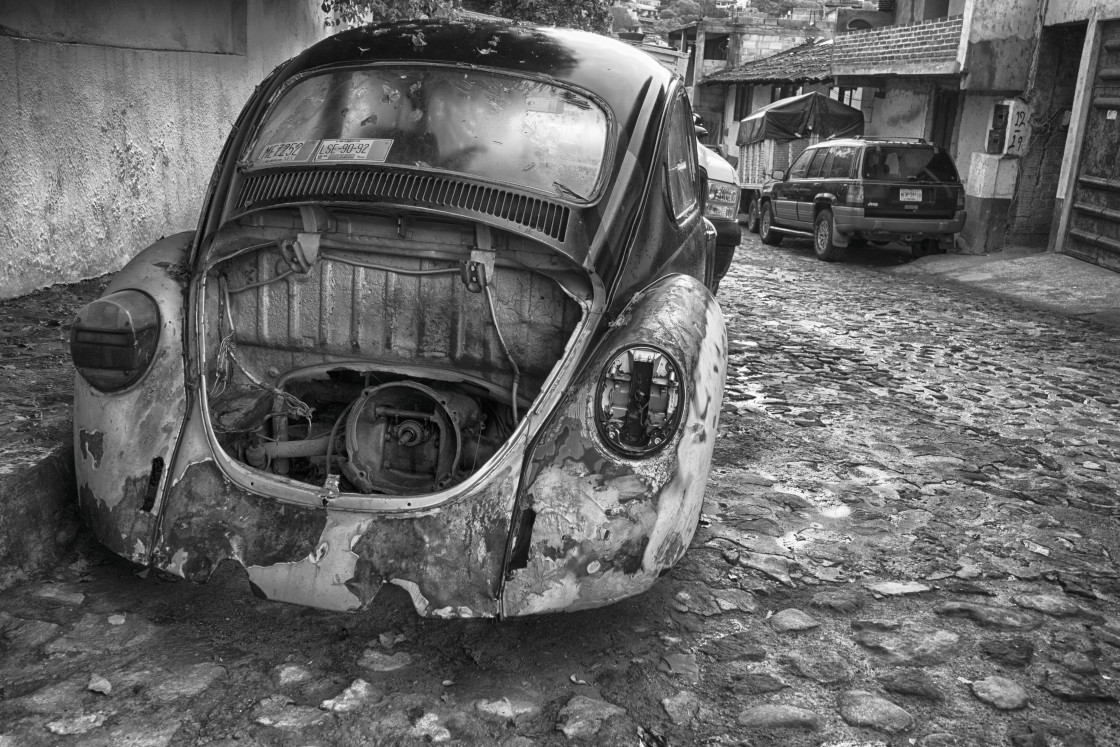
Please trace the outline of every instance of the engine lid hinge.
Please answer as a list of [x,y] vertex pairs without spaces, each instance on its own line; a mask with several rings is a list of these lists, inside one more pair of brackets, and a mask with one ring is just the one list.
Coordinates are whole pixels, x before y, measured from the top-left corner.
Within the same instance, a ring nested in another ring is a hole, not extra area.
[[479,293],[493,279],[496,259],[496,252],[490,227],[482,224],[476,224],[475,237],[475,245],[472,249],[470,260],[461,261],[461,275],[465,286],[470,292]]

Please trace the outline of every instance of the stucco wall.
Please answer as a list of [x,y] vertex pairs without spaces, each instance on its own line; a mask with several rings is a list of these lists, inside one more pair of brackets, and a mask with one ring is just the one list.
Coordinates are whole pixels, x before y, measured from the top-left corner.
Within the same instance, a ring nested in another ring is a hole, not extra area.
[[127,13],[139,0],[109,0],[95,5],[105,16],[84,26],[73,21],[94,6],[77,0],[44,4],[0,17],[0,98],[6,105],[0,108],[0,230],[6,249],[0,261],[0,297],[12,297],[40,287],[92,277],[120,268],[129,258],[160,236],[195,227],[203,192],[224,139],[250,91],[273,67],[326,34],[322,13],[316,0],[205,0],[196,4],[162,0],[144,0],[144,23],[129,23]]
[[987,135],[991,121],[993,106],[1003,100],[1001,96],[968,94],[963,97],[955,152],[953,156],[967,191],[970,168],[970,160],[973,153],[985,153],[987,145]]
[[964,67],[968,71],[961,81],[964,90],[1000,92],[1020,92],[1027,86],[1035,48],[1038,24],[1042,0],[1006,0],[988,1],[974,0],[971,17],[967,27],[968,43]]
[[1045,15],[1045,24],[1050,25],[1068,23],[1088,20],[1095,9],[1098,13],[1099,20],[1120,19],[1120,4],[1112,0],[1049,0]]
[[880,98],[870,95],[865,95],[862,102],[865,119],[865,134],[869,136],[888,136],[925,137],[931,97],[931,90],[927,85],[903,86],[888,82],[884,97]]

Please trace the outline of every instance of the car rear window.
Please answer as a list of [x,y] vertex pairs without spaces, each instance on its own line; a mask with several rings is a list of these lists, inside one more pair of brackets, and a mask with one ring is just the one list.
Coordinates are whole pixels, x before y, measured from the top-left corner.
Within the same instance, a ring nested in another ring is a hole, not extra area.
[[946,151],[936,146],[876,146],[867,148],[864,158],[862,178],[876,180],[934,182],[958,182],[959,178],[954,163]]
[[384,164],[463,173],[579,199],[589,198],[596,189],[606,152],[609,119],[604,110],[588,97],[548,83],[487,72],[431,67],[380,67],[339,69],[306,77],[288,88],[270,107],[241,163],[248,168],[298,164],[323,165],[346,163]]

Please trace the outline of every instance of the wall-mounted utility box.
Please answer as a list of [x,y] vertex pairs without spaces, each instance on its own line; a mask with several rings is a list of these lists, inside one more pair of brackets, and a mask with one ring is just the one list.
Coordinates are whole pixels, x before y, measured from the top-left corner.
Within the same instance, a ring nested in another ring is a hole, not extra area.
[[987,154],[1020,156],[1025,154],[1029,145],[1031,131],[1030,120],[1030,108],[1027,103],[1018,99],[1004,99],[993,106],[986,147]]

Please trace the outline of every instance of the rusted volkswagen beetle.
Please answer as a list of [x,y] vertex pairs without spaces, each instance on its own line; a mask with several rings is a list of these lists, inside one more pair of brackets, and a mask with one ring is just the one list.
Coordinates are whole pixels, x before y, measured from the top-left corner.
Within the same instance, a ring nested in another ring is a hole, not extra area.
[[255,592],[271,599],[337,610],[367,609],[385,582],[405,588],[422,616],[512,616],[596,607],[642,592],[682,556],[697,525],[725,383],[726,337],[721,311],[710,290],[714,233],[704,218],[692,114],[680,81],[641,52],[604,36],[518,25],[432,21],[372,26],[331,37],[277,68],[252,95],[223,148],[195,231],[167,237],[141,252],[73,323],[76,465],[81,512],[103,544],[128,559],[202,582],[226,559],[243,564]]

